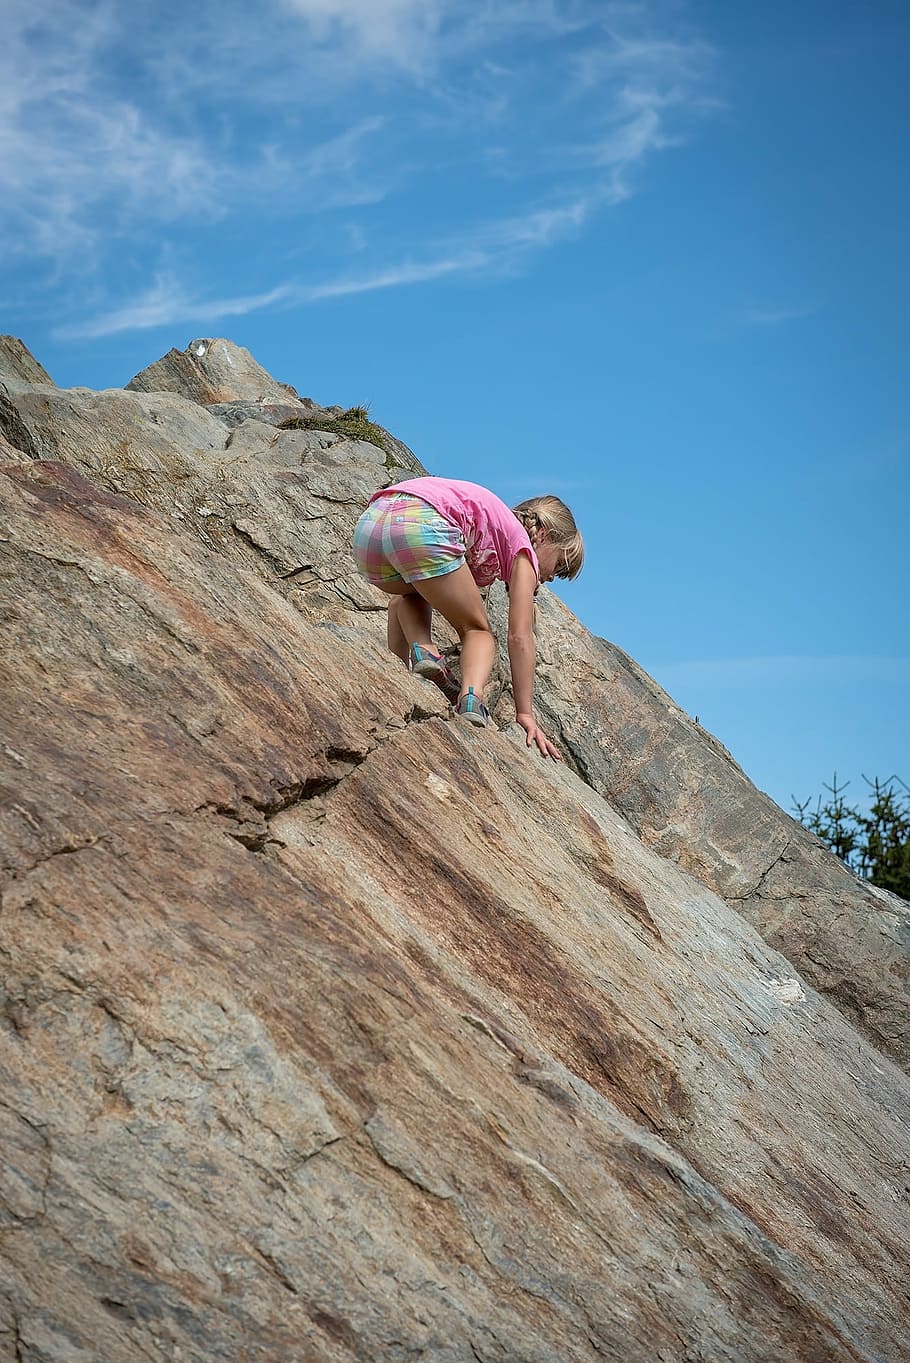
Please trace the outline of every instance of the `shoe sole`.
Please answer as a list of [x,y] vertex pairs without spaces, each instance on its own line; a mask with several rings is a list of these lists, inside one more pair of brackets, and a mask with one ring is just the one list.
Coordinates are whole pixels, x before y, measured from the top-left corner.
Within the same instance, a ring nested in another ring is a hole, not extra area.
[[490,719],[490,714],[483,701],[478,701],[477,696],[473,696],[474,702],[470,709],[462,710],[459,706],[455,706],[455,713],[459,720],[466,720],[471,724],[477,725],[477,729],[485,729]]
[[468,710],[463,712],[456,709],[458,717],[477,727],[487,727],[489,720],[489,714],[476,710]]
[[420,677],[433,683],[443,694],[450,704],[456,704],[459,698],[460,686],[454,677],[448,678],[438,664],[426,658],[415,664],[412,668],[412,674]]

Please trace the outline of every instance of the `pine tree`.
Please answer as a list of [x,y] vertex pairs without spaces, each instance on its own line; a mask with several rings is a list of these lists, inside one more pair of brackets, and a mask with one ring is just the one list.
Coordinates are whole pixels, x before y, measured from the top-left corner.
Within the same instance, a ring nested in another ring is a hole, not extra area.
[[793,797],[794,810],[802,823],[821,838],[849,868],[861,877],[910,901],[910,788],[894,775],[885,780],[863,778],[870,789],[872,797],[868,812],[847,804],[844,794],[849,782],[839,786],[835,772],[832,785],[823,784],[830,797],[823,803],[819,795],[814,809],[810,809],[811,800],[800,802]]

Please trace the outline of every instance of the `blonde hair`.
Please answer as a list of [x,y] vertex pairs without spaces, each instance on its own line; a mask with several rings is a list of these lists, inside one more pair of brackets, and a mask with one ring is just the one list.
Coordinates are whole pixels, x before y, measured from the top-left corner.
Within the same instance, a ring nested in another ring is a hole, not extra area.
[[543,532],[543,538],[559,546],[564,552],[564,563],[556,568],[555,576],[565,578],[575,578],[581,570],[584,559],[584,545],[571,511],[560,499],[552,495],[544,495],[525,500],[511,510],[525,529],[535,550]]

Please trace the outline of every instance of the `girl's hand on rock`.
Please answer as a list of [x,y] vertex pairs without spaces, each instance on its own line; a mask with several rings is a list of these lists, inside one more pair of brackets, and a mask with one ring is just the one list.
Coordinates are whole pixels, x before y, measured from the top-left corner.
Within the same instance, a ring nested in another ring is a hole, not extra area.
[[537,723],[532,713],[521,713],[516,716],[518,724],[525,730],[527,737],[527,746],[531,747],[535,743],[543,755],[557,761],[563,761],[560,753]]

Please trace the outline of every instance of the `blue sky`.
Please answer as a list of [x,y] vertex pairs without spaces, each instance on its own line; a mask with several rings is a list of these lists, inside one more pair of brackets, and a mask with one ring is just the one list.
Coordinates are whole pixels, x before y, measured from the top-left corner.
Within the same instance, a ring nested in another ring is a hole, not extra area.
[[509,500],[552,489],[572,504],[589,547],[585,573],[559,592],[587,626],[628,651],[729,748],[754,781],[782,804],[819,792],[834,770],[861,796],[861,774],[910,778],[908,571],[910,254],[907,250],[910,14],[904,0],[731,3],[726,0],[276,0],[139,6],[7,0],[0,66],[0,328],[21,337],[61,385],[119,386],[160,354],[197,336],[229,335],[277,376],[323,403],[370,404],[373,416],[405,440],[433,472],[481,480]]

